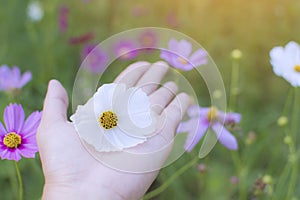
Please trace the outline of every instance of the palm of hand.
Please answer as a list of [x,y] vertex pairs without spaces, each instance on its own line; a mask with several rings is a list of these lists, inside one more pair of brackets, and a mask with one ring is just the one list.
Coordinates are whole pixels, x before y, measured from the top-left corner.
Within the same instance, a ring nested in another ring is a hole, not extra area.
[[[157,171],[145,174],[136,174],[117,171],[104,165],[93,157],[90,154],[83,146],[72,123],[68,122],[65,115],[68,103],[67,95],[63,87],[57,82],[53,81],[50,85],[48,91],[45,101],[43,119],[37,136],[46,184],[44,195],[45,199],[47,196],[47,188],[59,192],[77,191],[79,195],[78,187],[83,191],[86,199],[97,199],[94,197],[99,197],[112,195],[118,199],[136,199],[141,197],[146,191],[156,176]],[[134,86],[143,86],[144,91],[149,95],[152,105],[156,106],[158,115],[164,113],[166,118],[166,122],[158,134],[142,144],[132,148],[132,152],[150,151],[152,147],[162,146],[171,141],[174,135],[175,130],[181,118],[182,112],[184,113],[189,103],[189,98],[184,94],[179,94],[176,99],[172,101],[177,91],[177,86],[173,83],[169,83],[157,90],[155,85],[145,85],[149,82],[160,82],[167,70],[165,63],[159,63],[153,64],[150,68],[149,63],[136,63],[129,67],[114,81],[126,83],[129,87]],[[170,149],[166,149],[162,155],[166,159]],[[78,200],[81,197],[77,196]]]

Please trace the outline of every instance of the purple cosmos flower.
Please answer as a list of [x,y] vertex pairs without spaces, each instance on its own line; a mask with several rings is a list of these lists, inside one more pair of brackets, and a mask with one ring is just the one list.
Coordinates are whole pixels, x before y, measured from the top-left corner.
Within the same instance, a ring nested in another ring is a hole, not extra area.
[[185,40],[178,41],[172,38],[169,42],[168,46],[168,50],[162,50],[161,53],[160,57],[172,65],[173,67],[186,71],[192,70],[195,67],[205,64],[207,64],[207,52],[203,49],[199,49],[196,51],[191,55],[192,48],[192,44]]
[[105,67],[109,60],[107,54],[99,47],[96,46],[98,45],[90,44],[85,46],[84,47],[81,52],[81,56],[82,62],[85,58],[86,59],[85,64],[87,64],[83,67],[86,67],[90,72],[95,73],[99,73],[104,71]]
[[224,121],[224,125],[230,125],[239,123],[241,119],[241,114],[231,112],[227,114],[223,112],[218,110],[214,107],[208,107],[200,108],[197,104],[189,107],[188,111],[189,121],[181,122],[177,130],[178,133],[187,132],[188,134],[185,146],[186,151],[190,152],[200,140],[210,127],[216,134],[220,143],[229,149],[234,150],[238,149],[238,144],[236,139],[222,124]]
[[64,31],[65,33],[68,27],[68,20],[69,8],[66,6],[61,6],[59,10],[59,28],[60,32],[64,33]]
[[11,69],[7,66],[6,65],[2,65],[0,68],[0,91],[8,91],[16,89],[20,89],[32,79],[32,77],[31,72],[27,71],[22,76],[19,68],[15,66]]
[[5,159],[19,161],[21,158],[21,156],[28,158],[34,158],[35,154],[38,150],[36,139],[36,135],[37,129],[39,125],[42,113],[38,111],[33,112],[25,121],[25,114],[23,109],[21,105],[15,104],[11,104],[5,108],[4,113],[4,122],[6,127],[5,129],[0,121],[0,155],[1,159]]
[[116,54],[117,55],[123,60],[129,60],[135,58],[138,54],[137,48],[138,48],[136,43],[134,41],[128,40],[121,40],[123,41],[120,41],[114,46],[114,50]]

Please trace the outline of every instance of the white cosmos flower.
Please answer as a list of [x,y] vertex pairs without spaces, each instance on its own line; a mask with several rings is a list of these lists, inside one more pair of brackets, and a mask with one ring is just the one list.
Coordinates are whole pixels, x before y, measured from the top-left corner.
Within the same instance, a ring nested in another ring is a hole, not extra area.
[[34,22],[40,21],[43,18],[44,12],[42,8],[41,3],[37,1],[35,1],[31,2],[28,6],[27,10],[27,14],[30,20]]
[[300,86],[300,47],[297,43],[292,41],[288,43],[285,47],[275,47],[270,51],[270,55],[271,59],[270,61],[273,67],[274,73],[277,75],[282,77],[288,81],[291,85],[295,87]]
[[82,139],[87,143],[93,146],[97,151],[101,152],[118,151],[135,146],[144,142],[155,133],[157,118],[153,111],[152,113],[149,97],[141,89],[133,87],[127,89],[125,84],[121,84],[112,83],[101,86],[89,101],[84,106],[78,106],[76,113],[70,117],[71,119],[81,139]]

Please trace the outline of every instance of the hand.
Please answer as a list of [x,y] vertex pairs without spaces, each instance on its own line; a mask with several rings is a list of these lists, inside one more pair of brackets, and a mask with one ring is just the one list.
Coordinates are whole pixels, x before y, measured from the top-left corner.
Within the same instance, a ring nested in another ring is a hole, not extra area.
[[[62,85],[56,80],[49,81],[47,94],[45,99],[42,120],[37,135],[37,140],[45,178],[45,183],[43,195],[43,200],[52,199],[83,199],[87,200],[92,199],[140,199],[157,176],[158,170],[146,173],[127,173],[115,170],[104,165],[93,157],[83,146],[74,128],[73,124],[68,121],[66,115],[68,104],[68,97],[66,92]],[[156,136],[149,139],[144,143],[130,149],[132,152],[138,152],[151,150],[153,146],[162,146],[171,143],[176,129],[189,104],[189,96],[184,93],[178,94],[175,99],[174,96],[177,92],[177,87],[175,83],[169,82],[157,89],[158,85],[152,83],[159,83],[167,72],[168,67],[164,62],[159,62],[152,65],[146,62],[139,62],[131,65],[118,76],[115,82],[124,83],[129,87],[142,87],[145,92],[149,95],[151,104],[155,106],[155,110],[161,117],[165,116],[165,123]],[[171,145],[161,153],[161,161],[166,159],[170,151]],[[162,166],[163,162],[155,161],[149,158],[148,162],[160,162],[156,164]]]

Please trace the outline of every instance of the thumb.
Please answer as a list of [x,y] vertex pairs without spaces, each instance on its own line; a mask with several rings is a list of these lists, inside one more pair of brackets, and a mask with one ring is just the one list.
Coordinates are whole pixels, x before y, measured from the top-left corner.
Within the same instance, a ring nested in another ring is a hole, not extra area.
[[42,121],[43,124],[47,124],[48,125],[55,122],[63,121],[67,121],[67,114],[66,116],[68,105],[68,96],[66,91],[59,81],[55,80],[51,80],[48,85],[48,88],[44,103]]

